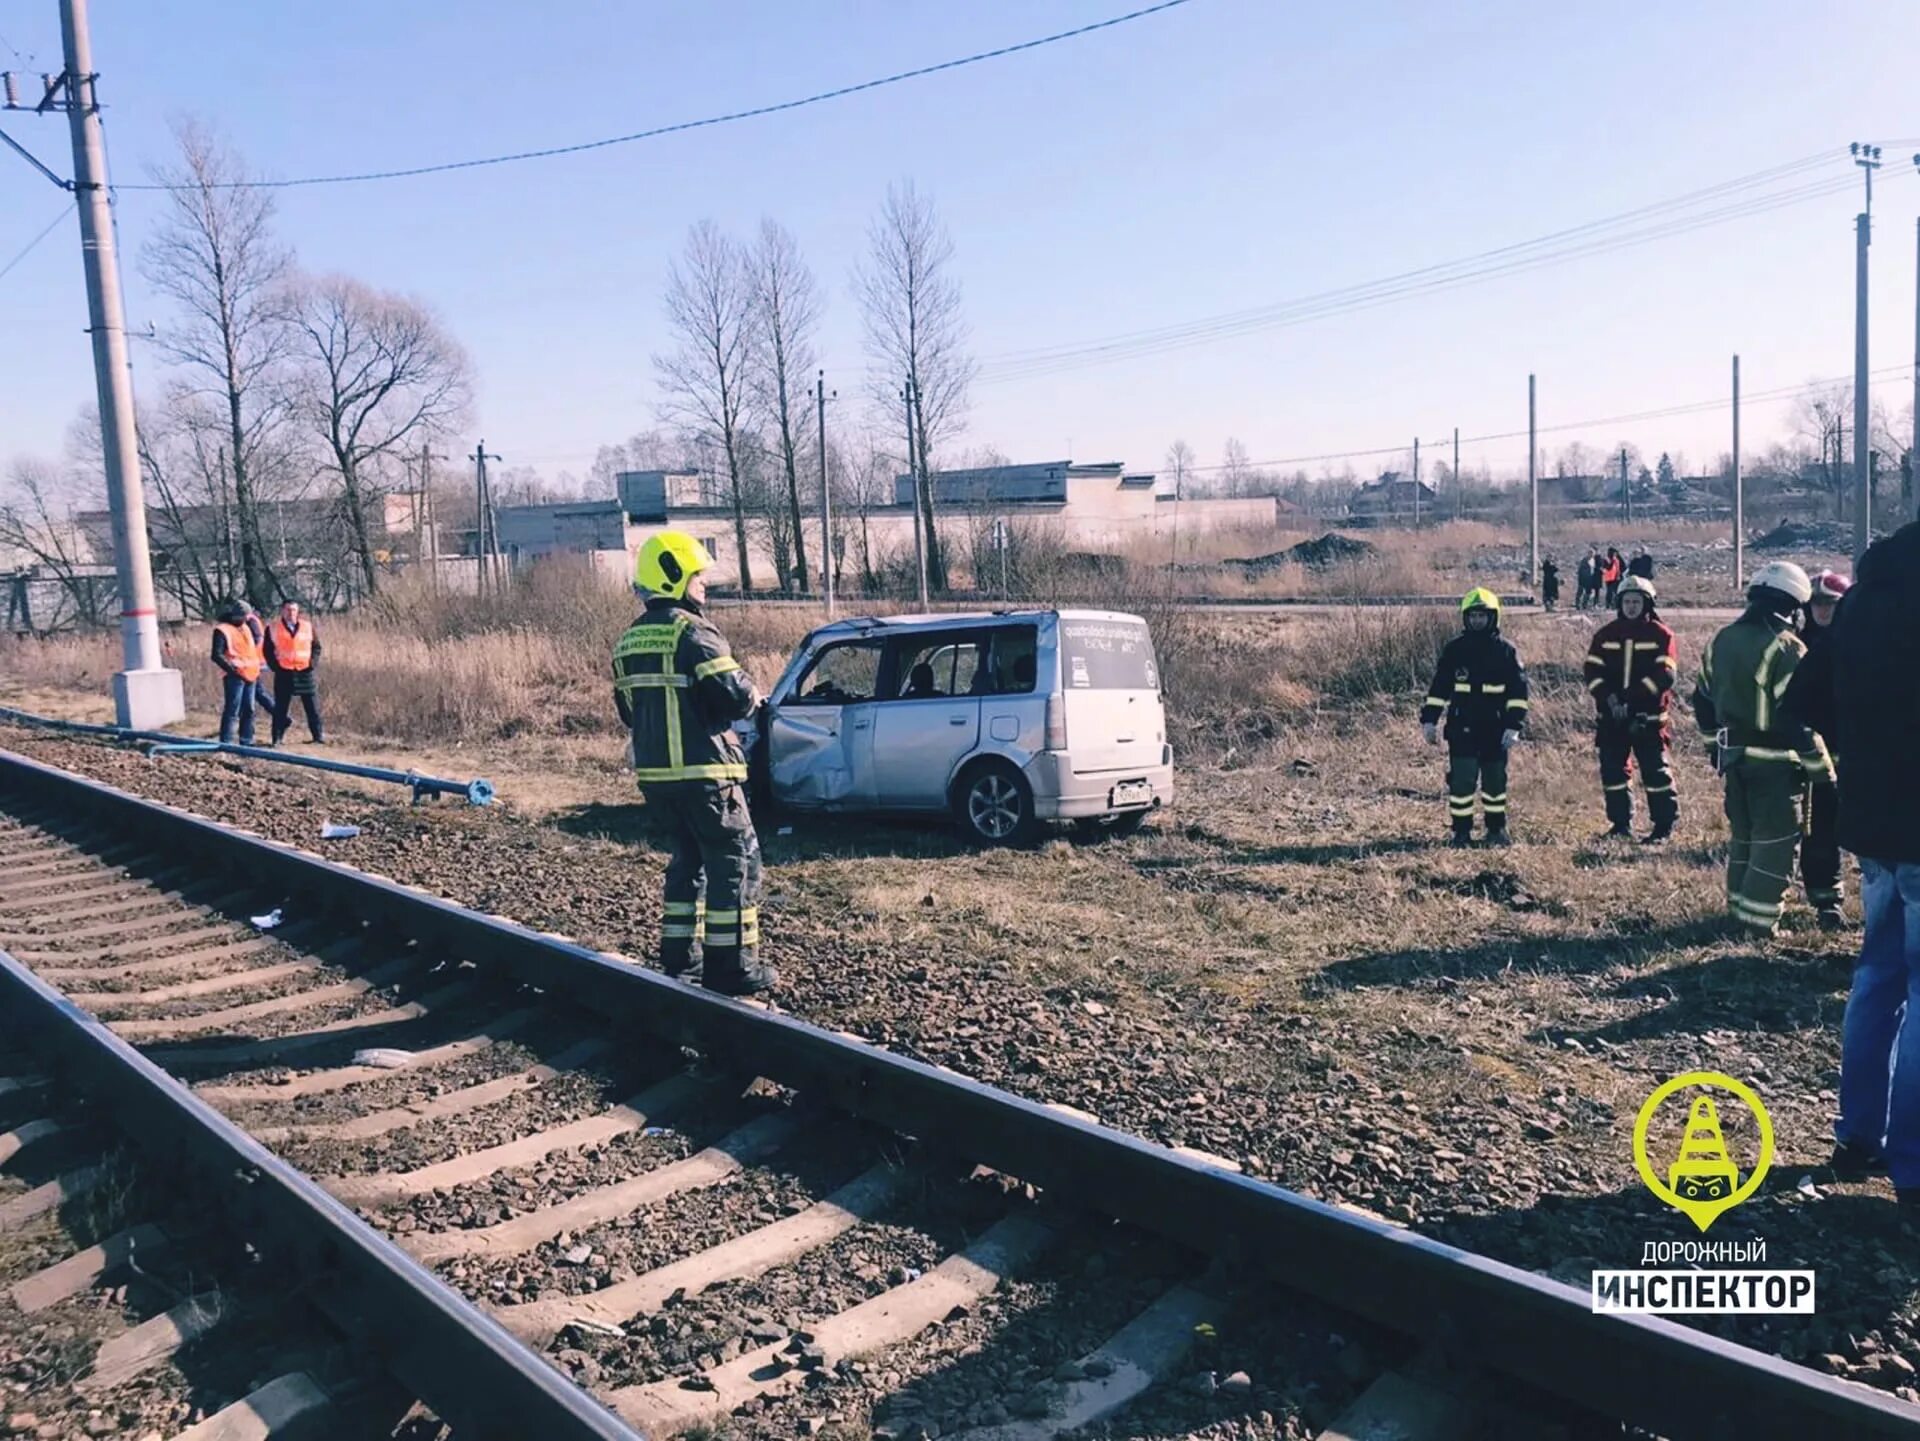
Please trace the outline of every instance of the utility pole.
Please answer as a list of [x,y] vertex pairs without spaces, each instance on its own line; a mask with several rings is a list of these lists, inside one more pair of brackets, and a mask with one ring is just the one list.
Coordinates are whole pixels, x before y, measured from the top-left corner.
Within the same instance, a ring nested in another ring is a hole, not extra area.
[[824,369],[820,369],[816,380],[817,425],[821,495],[822,555],[821,568],[825,614],[828,619],[833,618],[835,611],[834,551],[832,532],[832,519],[829,484],[828,453],[825,425],[827,392],[824,383]]
[[1528,465],[1529,487],[1529,587],[1537,586],[1539,571],[1539,507],[1537,454],[1536,377],[1530,373],[1528,385],[1529,427],[1529,452]]
[[907,464],[914,518],[913,531],[918,600],[923,613],[929,608],[927,558],[922,532],[922,513],[920,491],[920,479],[915,460],[916,455],[914,414],[916,395],[910,373],[900,393],[905,409],[907,448]]
[[1851,148],[1857,165],[1865,172],[1865,209],[1856,219],[1856,333],[1854,399],[1854,488],[1855,498],[1853,562],[1857,566],[1871,539],[1870,419],[1868,394],[1869,340],[1868,317],[1869,272],[1868,259],[1871,235],[1872,172],[1880,166],[1880,148],[1855,143]]
[[1733,497],[1733,540],[1736,595],[1745,593],[1744,489],[1740,442],[1740,359],[1736,353],[1732,358],[1732,475]]
[[[68,119],[75,174],[70,186],[34,162],[52,181],[73,192],[79,222],[100,419],[104,471],[109,502],[119,596],[123,667],[113,678],[117,724],[134,729],[156,729],[185,717],[181,674],[164,666],[152,574],[120,279],[86,5],[86,0],[60,0],[64,72],[48,79],[36,110],[63,109]],[[7,108],[17,108],[10,79],[6,96]]]
[[1460,472],[1459,431],[1457,425],[1453,430],[1453,475],[1454,497],[1454,517],[1457,521],[1461,518],[1463,509],[1463,492]]
[[1417,435],[1413,442],[1413,461],[1412,468],[1413,486],[1412,490],[1413,526],[1416,531],[1420,528],[1420,442]]
[[1629,473],[1629,460],[1627,448],[1622,447],[1619,458],[1624,513],[1626,521],[1630,524],[1632,516],[1632,509]]
[[487,452],[482,439],[470,459],[475,462],[476,512],[476,592],[484,594],[491,585],[498,589],[499,577],[494,572],[493,557],[496,539],[490,490],[485,464],[489,459],[497,461],[503,457]]
[[429,442],[423,441],[419,457],[418,488],[414,516],[417,555],[427,566],[430,586],[437,590],[440,585],[437,524],[432,489],[432,462],[436,459],[444,460],[451,458],[431,452]]

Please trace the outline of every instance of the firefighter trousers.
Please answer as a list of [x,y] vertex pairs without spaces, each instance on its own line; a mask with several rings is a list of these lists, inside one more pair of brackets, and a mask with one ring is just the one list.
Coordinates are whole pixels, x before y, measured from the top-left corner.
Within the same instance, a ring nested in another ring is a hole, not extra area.
[[1801,857],[1802,880],[1808,902],[1817,909],[1837,908],[1844,898],[1842,862],[1837,835],[1838,813],[1838,787],[1830,784],[1814,784],[1808,796],[1808,819]]
[[1505,830],[1507,822],[1508,757],[1505,751],[1496,743],[1489,748],[1451,749],[1448,770],[1449,813],[1453,830],[1464,835],[1472,832],[1476,795],[1479,800],[1489,834],[1497,834]]
[[644,785],[641,791],[670,852],[664,880],[664,908],[659,963],[669,975],[688,971],[700,952],[703,984],[730,993],[764,985],[766,968],[758,961],[759,922],[758,907],[762,878],[761,856],[743,785],[736,782],[682,781]]
[[1771,935],[1778,925],[1802,835],[1804,772],[1796,761],[1741,759],[1731,762],[1725,774],[1725,810],[1731,831],[1727,875],[1728,908],[1732,917],[1754,933]]
[[1678,817],[1677,794],[1670,761],[1668,732],[1664,726],[1649,725],[1636,729],[1628,725],[1602,721],[1596,733],[1605,812],[1610,825],[1623,830],[1631,825],[1634,813],[1630,780],[1637,760],[1651,818],[1657,830],[1669,831]]

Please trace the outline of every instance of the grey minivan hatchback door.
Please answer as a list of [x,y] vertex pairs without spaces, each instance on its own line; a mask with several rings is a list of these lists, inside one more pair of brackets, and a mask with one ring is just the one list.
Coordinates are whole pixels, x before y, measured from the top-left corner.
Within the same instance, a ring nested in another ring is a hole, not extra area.
[[980,701],[973,691],[984,634],[977,630],[941,630],[894,637],[894,662],[884,669],[891,675],[894,694],[874,706],[873,796],[881,807],[923,810],[944,809],[948,800],[948,783],[956,766],[979,745]]

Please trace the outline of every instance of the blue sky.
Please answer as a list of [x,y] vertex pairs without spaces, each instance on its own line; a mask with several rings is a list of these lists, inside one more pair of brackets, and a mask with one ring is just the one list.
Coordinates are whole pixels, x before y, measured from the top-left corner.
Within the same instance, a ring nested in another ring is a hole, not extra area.
[[[823,349],[844,426],[857,420],[866,362],[847,278],[888,181],[909,176],[934,197],[952,231],[977,356],[1081,342],[1285,300],[1528,239],[1864,138],[1886,142],[1873,261],[1875,367],[1911,362],[1919,185],[1910,158],[1920,126],[1911,58],[1920,51],[1920,5],[1760,0],[1654,5],[1193,0],[1091,37],[796,112],[557,160],[400,181],[280,192],[279,231],[310,269],[342,271],[429,300],[470,350],[480,379],[474,430],[509,463],[583,470],[595,448],[653,422],[662,277],[689,224],[706,216],[744,234],[768,214],[792,228],[829,294]],[[1542,425],[1716,398],[1737,349],[1750,392],[1851,371],[1853,190],[1612,254],[1234,340],[976,388],[965,445],[1155,467],[1178,436],[1211,464],[1234,435],[1260,460],[1525,428],[1526,374],[1539,373]],[[338,0],[323,6],[93,0],[94,41],[117,180],[132,181],[168,150],[167,119],[189,111],[211,122],[263,173],[281,177],[416,164],[571,142],[778,100],[1096,20],[1129,8],[1126,0],[650,3]],[[70,219],[0,283],[0,459],[54,451],[92,386],[74,222]],[[1706,463],[1727,445],[1725,413],[1543,436],[1543,445],[1632,443]],[[55,216],[61,197],[24,165],[0,153],[0,265]],[[0,66],[33,72],[59,65],[54,0],[0,0]],[[160,208],[157,196],[123,194],[119,212],[132,326],[163,318],[131,262]],[[3,126],[64,172],[70,168],[62,124],[15,114]],[[1524,441],[1469,447],[1467,462],[1524,467]],[[1786,405],[1749,408],[1749,446],[1785,423]],[[1905,412],[1911,385],[1897,376],[1875,392]]]

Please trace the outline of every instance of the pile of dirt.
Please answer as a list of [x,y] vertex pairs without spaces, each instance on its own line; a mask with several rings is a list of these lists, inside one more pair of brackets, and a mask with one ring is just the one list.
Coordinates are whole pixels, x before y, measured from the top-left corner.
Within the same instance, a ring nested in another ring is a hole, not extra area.
[[1261,574],[1289,564],[1296,564],[1318,569],[1357,561],[1378,554],[1378,548],[1370,542],[1331,532],[1317,538],[1304,541],[1284,550],[1253,558],[1228,562],[1243,569],[1250,574]]
[[1753,549],[1763,551],[1803,551],[1810,550],[1847,553],[1852,547],[1853,537],[1851,528],[1834,522],[1814,522],[1786,519],[1764,535],[1751,542]]

